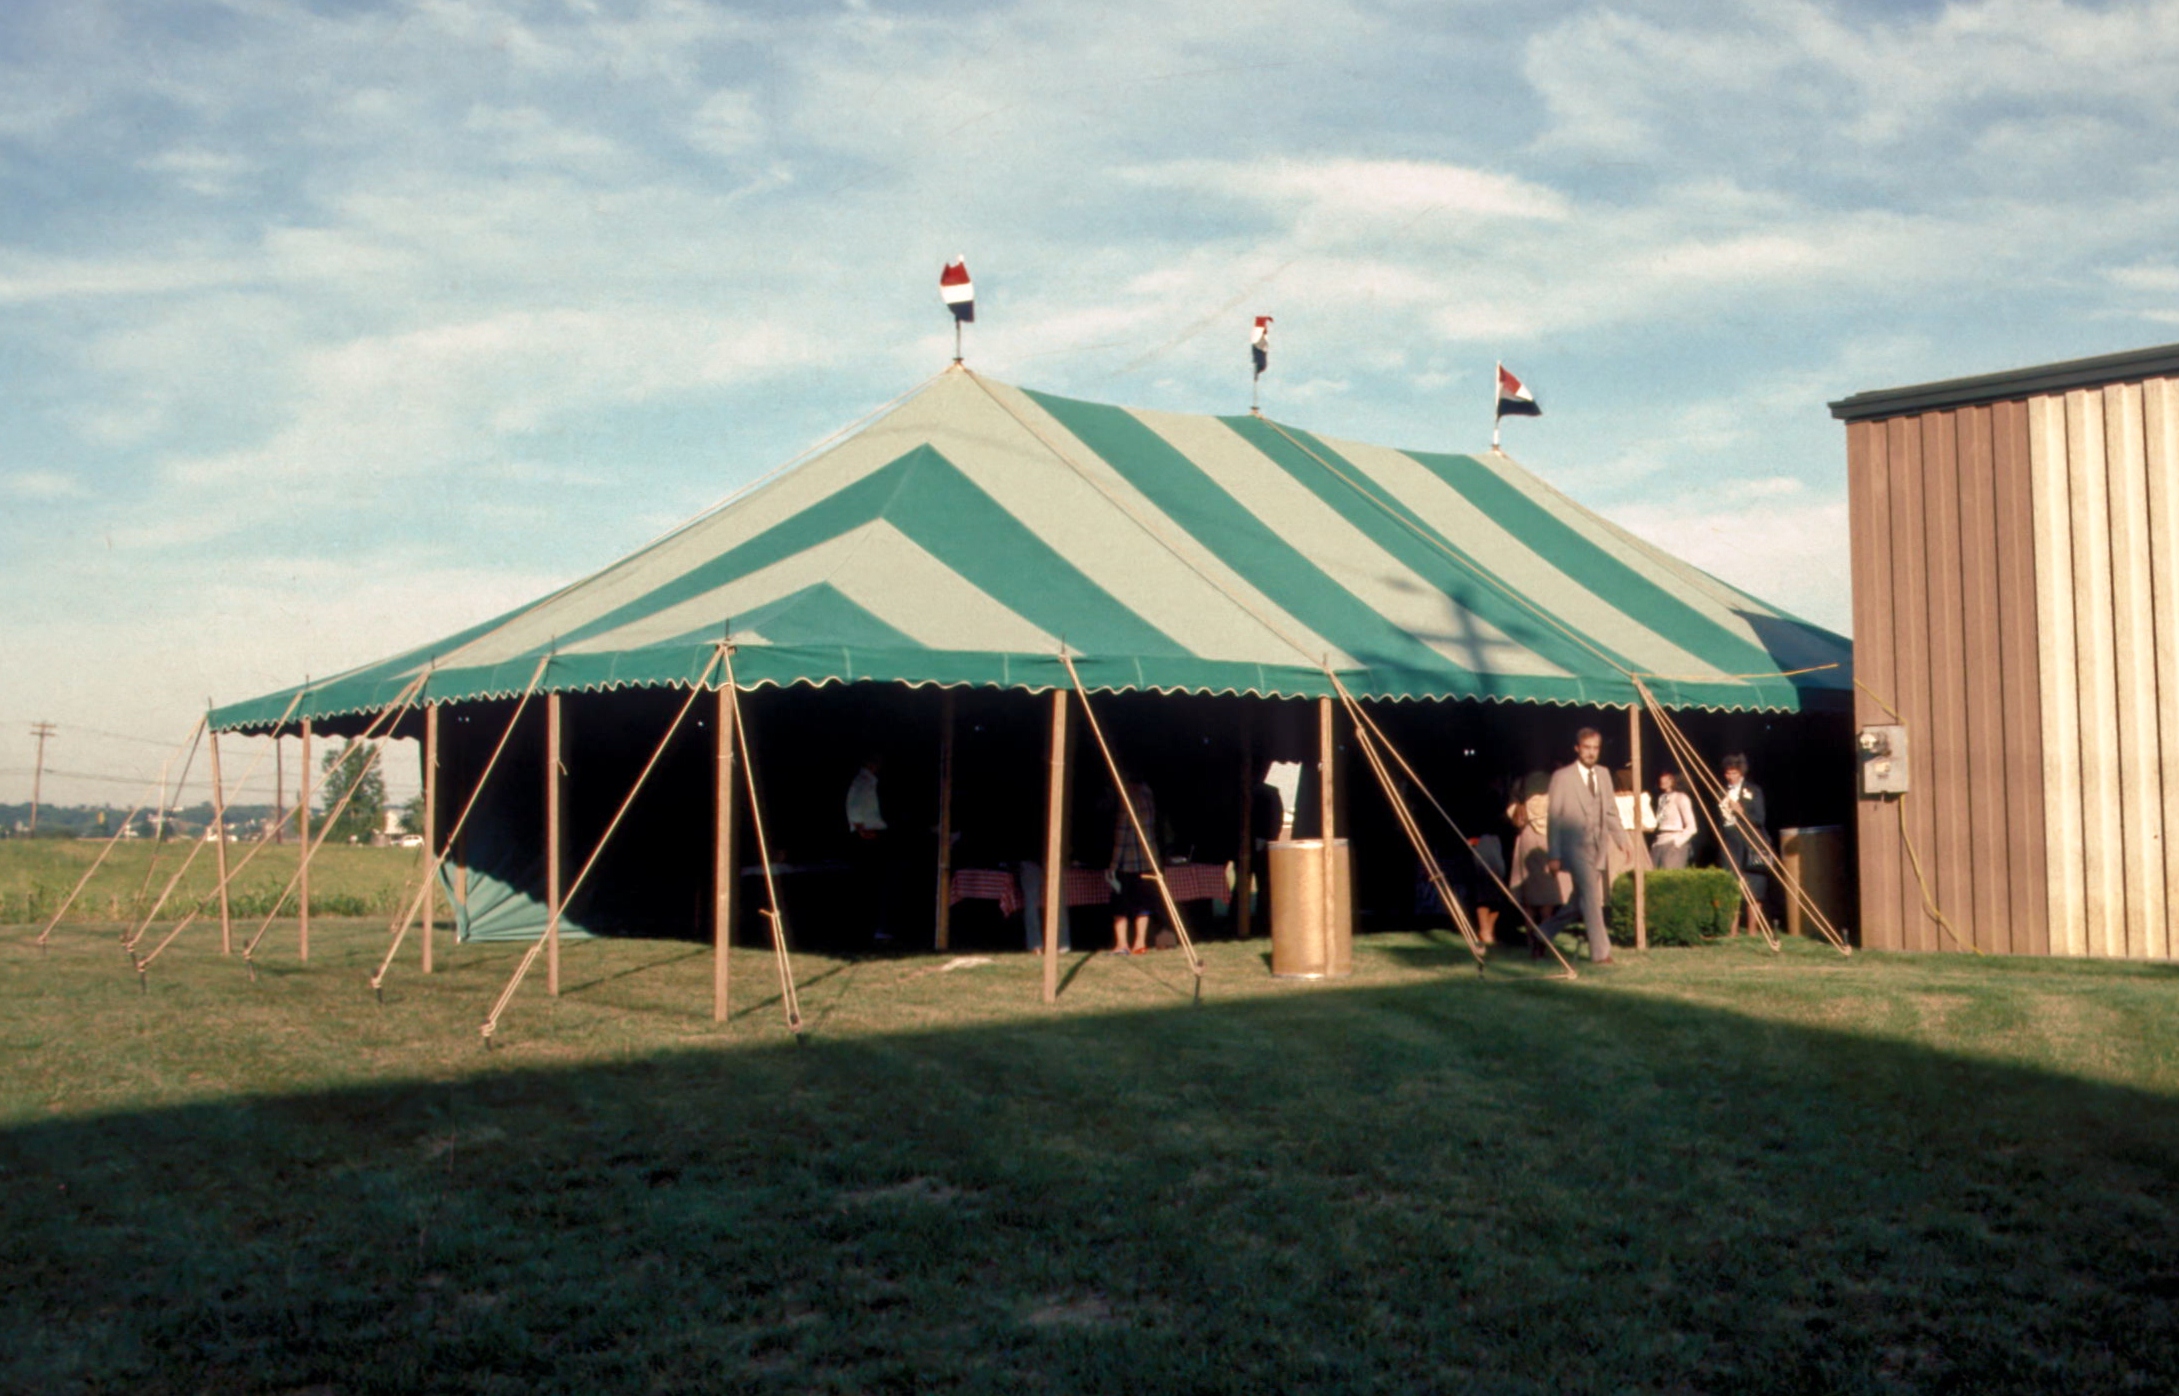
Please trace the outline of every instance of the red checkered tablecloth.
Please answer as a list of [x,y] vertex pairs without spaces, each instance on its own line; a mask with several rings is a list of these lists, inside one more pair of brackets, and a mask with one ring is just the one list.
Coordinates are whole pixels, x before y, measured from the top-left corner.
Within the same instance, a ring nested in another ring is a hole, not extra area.
[[1163,870],[1175,902],[1184,902],[1205,899],[1225,899],[1228,893],[1225,864],[1219,863],[1205,864],[1189,863],[1168,865]]
[[[1024,907],[1018,878],[1013,872],[996,869],[957,869],[952,875],[949,900],[953,905],[970,899],[995,900],[1002,915],[1012,916]],[[1224,864],[1174,864],[1163,869],[1176,902],[1224,898],[1229,894]],[[1109,902],[1111,894],[1104,870],[1092,868],[1067,868],[1061,882],[1066,906],[1102,906]]]
[[1103,869],[1068,868],[1063,875],[1062,887],[1065,904],[1069,907],[1108,904],[1112,893]]
[[1002,915],[1010,916],[1022,910],[1023,903],[1017,877],[1011,872],[993,869],[959,869],[952,874],[949,902],[954,905],[968,899],[996,900]]

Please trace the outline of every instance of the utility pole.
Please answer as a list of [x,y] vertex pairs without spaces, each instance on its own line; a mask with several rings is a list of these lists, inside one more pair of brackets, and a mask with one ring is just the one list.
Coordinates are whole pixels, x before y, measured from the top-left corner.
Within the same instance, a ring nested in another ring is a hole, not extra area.
[[34,834],[37,828],[42,782],[43,759],[46,739],[55,734],[54,726],[48,722],[39,722],[32,725],[31,734],[36,738],[37,752],[29,824],[29,832]]

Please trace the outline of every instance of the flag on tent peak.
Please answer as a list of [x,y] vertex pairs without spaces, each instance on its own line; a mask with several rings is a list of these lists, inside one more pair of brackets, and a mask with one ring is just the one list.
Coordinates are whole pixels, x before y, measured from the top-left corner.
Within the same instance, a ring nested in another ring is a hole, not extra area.
[[1509,415],[1541,416],[1541,409],[1523,382],[1501,364],[1497,365],[1497,394],[1496,417]]
[[1267,370],[1270,328],[1274,318],[1270,316],[1256,316],[1254,322],[1250,342],[1255,376],[1259,376]]
[[971,323],[975,320],[973,287],[964,256],[950,262],[941,270],[940,287],[942,300],[952,311],[957,321]]

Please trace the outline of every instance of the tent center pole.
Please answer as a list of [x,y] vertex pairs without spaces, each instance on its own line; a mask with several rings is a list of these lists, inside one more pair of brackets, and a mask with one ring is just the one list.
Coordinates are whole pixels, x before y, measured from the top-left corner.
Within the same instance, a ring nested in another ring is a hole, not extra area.
[[941,692],[939,756],[939,803],[934,948],[943,951],[950,947],[950,896],[956,707],[955,693],[949,689]]
[[1337,906],[1334,885],[1336,863],[1334,840],[1336,835],[1335,714],[1332,697],[1327,695],[1319,699],[1319,778],[1321,841],[1321,881],[1324,919],[1322,925],[1328,972],[1332,939],[1335,933]]
[[300,728],[300,769],[298,793],[298,822],[300,845],[300,860],[298,872],[299,896],[299,958],[307,963],[309,956],[310,896],[309,868],[312,849],[311,824],[311,758],[312,720],[304,718]]
[[1635,944],[1636,952],[1646,952],[1648,948],[1646,917],[1646,857],[1641,810],[1644,788],[1641,703],[1629,705],[1630,776],[1633,789],[1634,825],[1629,835],[1637,855],[1632,867]]
[[723,683],[716,693],[716,726],[713,848],[714,900],[713,907],[714,954],[713,975],[713,1022],[724,1023],[729,1015],[730,991],[730,954],[736,884],[733,848],[735,729],[735,694]]
[[232,954],[231,908],[229,896],[224,791],[217,733],[207,725],[214,814],[212,831],[215,847],[221,922],[221,954]]
[[560,993],[559,936],[562,884],[562,697],[556,692],[547,695],[545,748],[546,765],[545,814],[547,921],[546,933],[547,993],[556,998]]
[[1060,918],[1068,914],[1063,893],[1067,840],[1068,692],[1057,686],[1051,691],[1046,836],[1044,853],[1042,1002],[1056,1003],[1059,981]]
[[438,850],[436,831],[439,722],[439,704],[425,705],[422,762],[422,856],[425,873],[422,908],[421,941],[421,972],[428,975],[433,972],[436,861]]

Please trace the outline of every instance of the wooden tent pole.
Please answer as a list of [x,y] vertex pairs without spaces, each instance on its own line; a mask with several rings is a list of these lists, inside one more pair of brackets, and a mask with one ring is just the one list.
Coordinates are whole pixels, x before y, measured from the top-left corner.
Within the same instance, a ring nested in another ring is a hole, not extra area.
[[1633,790],[1634,828],[1629,835],[1637,856],[1632,866],[1635,945],[1637,952],[1646,952],[1648,945],[1646,917],[1646,857],[1640,855],[1646,851],[1642,829],[1641,809],[1644,787],[1642,736],[1642,706],[1638,703],[1629,706],[1630,773]]
[[1335,771],[1335,735],[1333,698],[1328,695],[1319,699],[1319,734],[1321,850],[1321,870],[1324,919],[1322,932],[1328,958],[1336,923],[1337,903],[1334,888],[1335,860],[1334,841],[1336,824]]
[[1067,913],[1063,892],[1067,835],[1067,795],[1068,695],[1066,689],[1055,687],[1051,693],[1046,837],[1044,853],[1042,1001],[1049,1004],[1057,1001],[1059,976],[1060,918]]
[[309,864],[313,845],[311,834],[311,758],[312,720],[305,717],[300,726],[300,768],[298,798],[298,818],[301,849],[298,873],[299,896],[299,958],[307,963],[309,956],[310,896]]
[[436,830],[439,726],[440,704],[433,703],[425,705],[422,765],[422,860],[425,870],[421,922],[421,973],[433,973],[435,906],[435,886],[438,858]]
[[713,1022],[725,1022],[729,1015],[730,989],[730,953],[737,874],[732,851],[735,766],[735,696],[730,686],[723,683],[716,692],[716,723],[713,850],[714,906]]
[[1256,781],[1255,772],[1254,709],[1244,697],[1242,701],[1242,748],[1240,804],[1240,839],[1236,862],[1233,921],[1236,936],[1246,940],[1252,933],[1253,827]]
[[221,932],[221,954],[232,954],[231,904],[229,898],[224,793],[217,733],[208,729],[209,753],[214,813],[212,831],[215,846],[216,870],[219,881]]
[[950,946],[950,889],[952,854],[954,761],[956,722],[956,700],[954,691],[942,690],[939,754],[939,807],[934,948],[945,951]]
[[562,766],[562,697],[557,691],[547,694],[545,752],[546,763],[545,816],[547,899],[548,922],[546,929],[547,993],[554,997],[559,996],[559,924],[561,916]]

